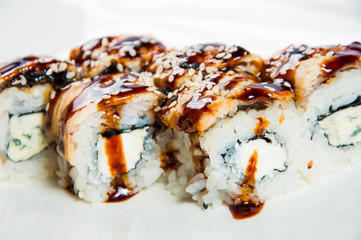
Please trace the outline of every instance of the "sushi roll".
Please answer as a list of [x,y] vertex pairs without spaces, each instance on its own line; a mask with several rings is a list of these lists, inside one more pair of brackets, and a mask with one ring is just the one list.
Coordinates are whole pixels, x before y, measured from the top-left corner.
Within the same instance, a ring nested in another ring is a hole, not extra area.
[[48,117],[50,124],[50,130],[55,136],[58,142],[57,149],[59,155],[58,160],[60,169],[57,173],[61,179],[60,184],[72,191],[80,198],[93,203],[103,202],[122,201],[139,192],[142,188],[147,187],[154,183],[162,173],[159,160],[159,149],[153,138],[154,129],[153,125],[154,121],[153,110],[158,101],[160,94],[154,89],[152,76],[148,73],[136,74],[116,73],[118,74],[106,74],[92,78],[87,78],[69,85],[58,92],[50,102]]
[[76,64],[81,68],[82,76],[85,77],[93,77],[100,74],[121,72],[122,73],[139,72],[143,71],[152,60],[154,56],[165,51],[164,45],[152,37],[142,36],[111,36],[97,39],[91,40],[80,46],[73,49],[70,54],[70,59],[75,61]]
[[294,95],[290,83],[280,80],[270,83],[262,81],[260,77],[264,64],[263,59],[239,46],[226,46],[222,44],[204,44],[190,47],[180,51],[170,51],[156,59],[149,69],[155,74],[155,83],[163,92],[166,97],[160,100],[158,106],[155,110],[160,120],[167,128],[157,135],[158,142],[163,152],[161,160],[168,177],[168,189],[180,196],[190,196],[205,209],[209,206],[217,207],[223,203],[228,203],[236,218],[248,217],[261,209],[265,200],[276,194],[288,190],[279,183],[290,177],[298,184],[301,176],[298,172],[298,161],[305,161],[309,158],[295,147],[301,143],[300,128],[292,127],[299,122],[292,100]]
[[297,46],[291,45],[267,61],[265,80],[272,81],[280,79],[291,84],[295,92],[295,103],[301,117],[307,125],[306,136],[312,143],[313,161],[306,168],[312,168],[312,171],[304,171],[314,177],[319,176],[323,173],[332,172],[344,168],[350,163],[359,162],[361,153],[361,45],[358,41],[347,45],[339,45],[319,47],[312,47],[305,45]]
[[1,104],[0,109],[1,134],[0,141],[0,181],[9,180],[17,180],[30,177],[41,177],[50,175],[56,167],[56,162],[54,156],[54,151],[51,145],[54,141],[52,137],[43,127],[45,116],[46,107],[52,94],[58,89],[71,82],[75,81],[77,77],[77,70],[75,66],[68,62],[45,57],[27,56],[2,65],[0,68],[0,100]]

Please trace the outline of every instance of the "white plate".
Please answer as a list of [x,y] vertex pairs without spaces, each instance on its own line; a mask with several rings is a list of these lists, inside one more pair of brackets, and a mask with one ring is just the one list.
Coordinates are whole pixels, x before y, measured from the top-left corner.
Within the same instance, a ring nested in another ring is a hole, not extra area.
[[[93,206],[78,199],[56,185],[56,179],[44,180],[31,180],[20,183],[0,183],[0,239],[189,239],[232,239],[361,239],[361,164],[348,170],[328,176],[316,184],[286,195],[281,195],[266,203],[262,213],[252,218],[239,221],[233,219],[226,206],[215,210],[201,210],[194,202],[178,199],[165,190],[163,185],[159,184],[142,192],[125,202]],[[0,61],[5,61],[15,57],[30,54],[42,54],[65,57],[70,49],[88,39],[109,34],[151,34],[169,46],[181,47],[185,45],[206,42],[222,42],[239,44],[252,52],[267,56],[291,43],[316,45],[341,43],[346,44],[356,40],[361,40],[361,2],[356,0],[325,0],[281,1],[254,0],[246,4],[236,0],[210,1],[204,0],[200,1],[184,0],[173,3],[169,0],[141,1],[92,0],[75,2],[71,0],[41,1],[10,1],[0,0],[1,43],[0,48]]]

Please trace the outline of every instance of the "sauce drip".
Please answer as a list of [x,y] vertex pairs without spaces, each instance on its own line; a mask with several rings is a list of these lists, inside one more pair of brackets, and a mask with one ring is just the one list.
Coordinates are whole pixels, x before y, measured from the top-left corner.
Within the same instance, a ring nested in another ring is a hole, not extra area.
[[264,117],[261,117],[257,118],[258,122],[256,128],[254,129],[254,133],[258,136],[262,135],[267,128],[270,124],[270,122]]
[[262,209],[264,205],[264,203],[260,203],[256,204],[252,202],[242,202],[241,204],[235,205],[229,205],[229,209],[234,219],[240,220],[252,217],[258,214]]
[[138,193],[139,192],[133,193],[132,191],[125,187],[119,186],[115,186],[114,188],[113,186],[114,192],[108,195],[108,199],[106,202],[110,203],[113,202],[121,202],[125,201],[129,199]]
[[257,170],[258,157],[258,153],[257,150],[254,150],[254,151],[250,158],[248,162],[248,165],[246,169],[245,175],[248,180],[255,180],[255,174]]
[[127,165],[125,159],[121,134],[119,134],[110,137],[106,139],[105,144],[105,152],[108,159],[108,165],[110,169],[111,174],[113,178],[117,176],[119,174],[128,172],[127,171]]
[[132,186],[132,185],[129,181],[129,176],[126,174],[119,174],[119,175],[115,177],[111,184],[114,191],[112,193],[108,194],[108,198],[107,202],[120,202],[128,200],[130,198],[138,193],[139,191],[136,186]]
[[313,166],[313,160],[312,160],[310,161],[309,161],[307,165],[308,169],[311,169]]
[[160,167],[166,172],[177,169],[179,162],[174,155],[177,151],[175,151],[171,149],[169,149],[169,150],[165,152],[161,152],[160,157],[160,163],[161,161]]

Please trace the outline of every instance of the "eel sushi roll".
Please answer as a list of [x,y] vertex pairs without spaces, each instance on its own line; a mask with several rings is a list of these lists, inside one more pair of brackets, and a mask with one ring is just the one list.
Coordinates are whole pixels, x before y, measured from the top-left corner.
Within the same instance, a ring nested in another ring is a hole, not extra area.
[[[262,207],[265,200],[274,195],[287,190],[287,186],[293,181],[298,185],[301,181],[298,162],[307,161],[308,157],[297,145],[302,144],[301,125],[293,104],[293,93],[290,83],[278,80],[271,83],[263,82],[259,77],[264,66],[263,59],[238,46],[227,46],[220,44],[205,44],[190,47],[180,51],[170,51],[164,55],[158,57],[150,68],[155,74],[155,83],[167,97],[160,100],[158,106],[155,110],[161,122],[168,127],[156,136],[162,151],[162,165],[167,173],[168,181],[167,188],[177,195],[190,196],[201,206],[206,209],[210,205],[217,207],[224,202],[228,204],[235,217],[240,218],[251,215]],[[288,184],[279,184],[288,180]],[[298,129],[292,126],[299,124]]]
[[55,135],[58,141],[57,151],[59,155],[58,159],[60,171],[56,173],[61,178],[60,184],[72,191],[80,198],[93,203],[108,201],[108,202],[125,200],[156,181],[162,172],[159,160],[159,150],[152,136],[154,131],[153,125],[154,121],[153,108],[158,102],[159,94],[153,86],[153,80],[150,74],[145,73],[139,74],[130,74],[118,73],[116,74],[106,74],[92,78],[87,78],[69,85],[56,94],[50,103],[48,114],[51,132]]
[[60,61],[46,57],[27,56],[4,64],[0,67],[0,122],[1,127],[0,148],[0,181],[9,180],[20,180],[26,178],[36,178],[51,175],[56,167],[55,154],[52,146],[53,140],[52,136],[43,127],[46,108],[51,95],[59,88],[75,80],[77,76],[76,67],[68,62]]
[[76,64],[81,68],[82,76],[85,77],[93,77],[100,74],[121,72],[122,73],[139,72],[143,71],[152,60],[154,56],[159,54],[165,51],[165,47],[162,43],[151,37],[143,36],[110,36],[97,39],[91,40],[80,46],[73,49],[70,54],[70,59],[75,61]]
[[267,61],[266,77],[270,82],[279,79],[291,84],[295,92],[295,102],[300,115],[307,124],[306,137],[312,141],[309,151],[313,152],[312,162],[306,167],[313,170],[304,172],[314,177],[346,167],[350,163],[360,162],[361,152],[361,45],[358,41],[347,45],[341,45],[318,47],[310,47],[305,45],[297,46],[291,45]]

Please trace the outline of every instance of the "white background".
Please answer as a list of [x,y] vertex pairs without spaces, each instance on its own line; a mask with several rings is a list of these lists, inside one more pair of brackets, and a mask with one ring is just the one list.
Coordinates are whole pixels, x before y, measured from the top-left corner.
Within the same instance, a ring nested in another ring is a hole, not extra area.
[[[162,0],[147,1],[135,0],[130,1],[102,0],[75,1],[67,0],[30,1],[24,0],[0,0],[0,61],[7,61],[15,57],[31,54],[51,55],[58,57],[66,57],[71,48],[91,38],[107,35],[124,34],[150,34],[159,39],[169,47],[181,47],[185,45],[208,42],[221,42],[241,45],[250,51],[266,57],[292,43],[316,45],[343,43],[347,44],[356,40],[361,41],[361,1],[353,0],[299,0],[293,1],[279,0],[275,1],[259,0],[246,1],[234,0],[209,1],[182,0],[178,1]],[[0,239],[172,239],[361,239],[361,163],[355,168],[331,175],[315,185],[276,198],[267,202],[262,212],[254,218],[240,221],[233,220],[226,206],[216,210],[203,211],[192,202],[175,198],[159,184],[137,195],[127,202],[92,206],[79,200],[56,185],[56,180],[42,181],[30,181],[19,183],[0,183]]]

